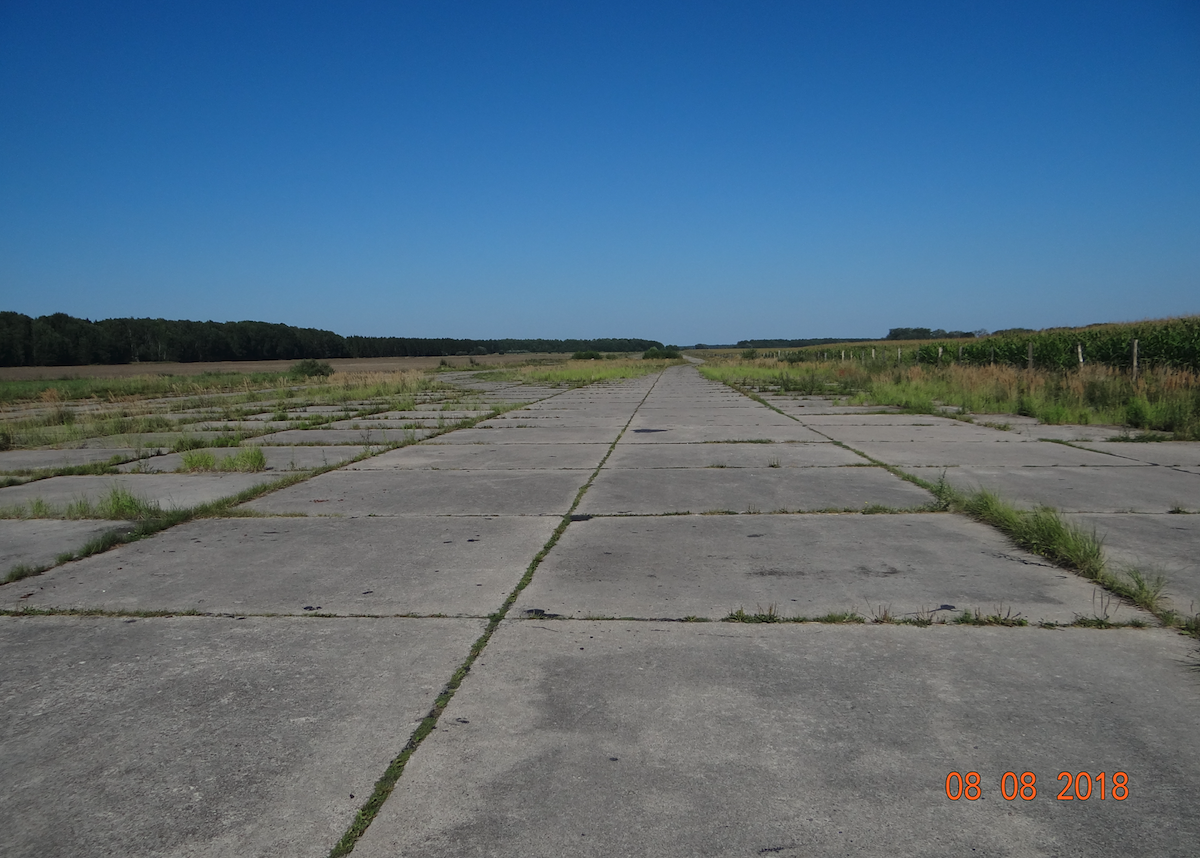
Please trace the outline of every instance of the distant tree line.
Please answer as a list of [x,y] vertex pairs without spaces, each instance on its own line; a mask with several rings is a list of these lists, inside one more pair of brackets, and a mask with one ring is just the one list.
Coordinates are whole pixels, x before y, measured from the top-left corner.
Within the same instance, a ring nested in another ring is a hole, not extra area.
[[918,340],[951,339],[973,338],[987,335],[987,331],[970,332],[962,331],[948,331],[941,329],[934,329],[919,327],[902,327],[890,329],[885,339],[890,340]]
[[838,343],[865,342],[870,341],[875,338],[818,338],[796,339],[757,339],[741,340],[736,344],[737,348],[774,349],[799,348],[817,345],[824,345]]
[[521,352],[571,352],[580,351],[641,352],[664,345],[658,341],[634,338],[567,339],[472,339],[342,336],[330,331],[255,321],[223,322],[202,322],[155,319],[107,319],[94,322],[60,313],[35,318],[15,312],[0,312],[0,366],[64,366],[94,364],[121,364],[145,361],[195,362],[233,360],[284,360],[485,354]]

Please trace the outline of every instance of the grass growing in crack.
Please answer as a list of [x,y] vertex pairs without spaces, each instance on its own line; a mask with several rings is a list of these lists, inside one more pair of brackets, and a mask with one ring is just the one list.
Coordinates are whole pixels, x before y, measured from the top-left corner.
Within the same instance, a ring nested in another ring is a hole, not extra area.
[[42,565],[32,565],[23,563],[14,565],[9,571],[0,583],[7,584],[40,574],[50,567]]
[[180,472],[202,472],[211,471],[251,473],[266,470],[265,456],[260,448],[255,446],[239,448],[234,453],[224,456],[219,461],[209,449],[190,450],[182,454]]
[[754,624],[769,623],[781,623],[800,624],[805,623],[828,624],[862,624],[866,622],[865,618],[854,612],[833,612],[816,617],[808,617],[800,616],[786,617],[779,613],[776,605],[772,604],[764,610],[760,605],[755,613],[747,612],[741,607],[732,611],[719,621],[724,622]]
[[160,517],[164,513],[156,502],[147,501],[136,496],[126,488],[120,485],[111,487],[107,493],[94,502],[86,498],[78,498],[60,506],[50,504],[41,498],[35,498],[25,503],[0,508],[0,519],[61,519],[76,520],[83,519],[142,520]]
[[[989,491],[981,490],[968,494],[960,493],[945,483],[944,474],[937,484],[925,484],[948,510],[965,513],[1000,530],[1018,545],[1073,571],[1103,587],[1108,593],[1118,596],[1151,613],[1166,625],[1194,635],[1196,631],[1167,607],[1164,595],[1165,579],[1160,575],[1148,573],[1135,567],[1126,567],[1113,571],[1107,567],[1102,541],[1093,530],[1087,530],[1065,521],[1057,510],[1044,506],[1029,510],[1018,509]],[[1096,615],[1107,623],[1108,604]]]
[[972,611],[964,610],[949,621],[957,625],[988,626],[1024,627],[1029,625],[1029,621],[1018,614],[1013,614],[1010,609],[1002,613],[998,610],[991,614],[985,614],[978,609]]

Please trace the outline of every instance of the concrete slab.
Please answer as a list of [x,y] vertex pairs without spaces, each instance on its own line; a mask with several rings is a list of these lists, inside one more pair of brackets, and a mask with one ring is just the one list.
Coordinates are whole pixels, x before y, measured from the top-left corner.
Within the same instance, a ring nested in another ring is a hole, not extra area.
[[539,470],[550,469],[595,470],[609,448],[609,444],[559,444],[549,445],[507,444],[431,444],[425,443],[394,450],[348,466],[349,470],[420,469],[441,470]]
[[109,449],[61,449],[39,450],[17,450],[0,452],[0,473],[19,473],[35,470],[103,463],[118,463],[136,459],[139,453],[131,448],[111,448]]
[[761,444],[618,444],[605,464],[605,468],[624,469],[742,467],[765,468],[826,467],[867,463],[864,458],[840,446],[828,443],[791,443]]
[[350,516],[443,515],[564,515],[588,475],[579,471],[507,471],[491,470],[471,471],[371,470],[367,471],[332,471],[251,502],[248,508],[267,513]]
[[[740,608],[752,613],[774,606],[784,617],[815,617],[849,610],[864,616],[951,618],[964,610],[1067,623],[1092,614],[1094,586],[1016,548],[993,529],[949,513],[891,515],[685,516],[601,518],[571,523],[517,603],[517,611],[536,609],[569,617],[720,618]],[[1126,607],[1128,619],[1141,612]]]
[[[1167,632],[936,627],[754,626],[649,623],[516,621],[503,624],[432,734],[412,758],[397,788],[354,851],[363,858],[415,854],[436,858],[649,855],[960,856],[968,854],[1094,856],[1191,855],[1200,833],[1194,802],[1200,788],[1200,701],[1188,641]],[[1127,800],[1057,801],[1062,771],[1128,775]],[[979,772],[985,792],[982,801],[948,801],[944,786],[950,771]],[[1000,779],[1007,771],[1036,774],[1036,799],[1004,801]]]
[[400,431],[407,429],[423,429],[452,428],[458,421],[440,421],[436,419],[422,419],[410,418],[402,420],[392,420],[376,418],[354,418],[326,424],[323,428],[343,430],[354,430],[377,429]]
[[1138,467],[1076,468],[1045,468],[1027,467],[1011,468],[961,467],[947,470],[947,480],[956,487],[965,490],[974,490],[983,487],[996,492],[1005,499],[1024,506],[1047,505],[1068,512],[1128,512],[1165,513],[1176,507],[1192,510],[1200,509],[1200,476],[1173,469],[1147,465]]
[[581,514],[624,515],[725,511],[733,513],[859,509],[871,504],[904,509],[920,507],[933,500],[929,493],[913,484],[899,479],[880,467],[866,467],[783,469],[764,468],[663,470],[602,470],[578,507]]
[[8,607],[44,606],[114,610],[194,610],[217,613],[264,613],[303,614],[307,609],[341,615],[439,614],[483,616],[498,610],[558,523],[551,517],[438,517],[432,518],[357,518],[348,520],[292,518],[203,520],[64,566],[36,578],[0,588],[0,603]]
[[159,449],[169,451],[182,440],[200,439],[210,443],[217,440],[231,437],[234,433],[222,432],[182,431],[180,432],[161,432],[113,435],[96,437],[60,445],[64,449],[89,449],[93,450],[132,449],[139,451]]
[[736,407],[718,407],[698,408],[691,405],[665,406],[648,404],[641,407],[634,418],[634,424],[669,423],[678,425],[699,424],[704,425],[712,423],[727,425],[731,423],[760,423],[772,425],[791,425],[797,422],[790,417],[781,414],[759,404],[745,400],[749,405],[744,404]]
[[943,421],[922,424],[898,425],[871,425],[867,426],[823,425],[818,428],[824,435],[855,447],[862,443],[899,442],[985,442],[1019,444],[1024,443],[1033,443],[1034,439],[1024,438],[1012,433],[957,421]]
[[245,420],[229,421],[220,420],[216,421],[203,421],[186,424],[187,428],[205,432],[213,431],[233,434],[252,435],[270,431],[286,430],[292,427],[293,423],[289,421],[259,421]]
[[435,435],[437,430],[425,429],[416,429],[390,430],[367,428],[358,430],[318,428],[309,430],[289,430],[262,435],[247,442],[256,444],[272,446],[319,446],[356,445],[360,447],[383,444],[412,442]]
[[617,437],[620,429],[608,427],[514,428],[476,428],[458,430],[439,437],[436,443],[443,444],[541,444],[611,444]]
[[129,474],[98,476],[58,476],[0,490],[0,507],[24,505],[38,498],[53,506],[62,506],[83,498],[95,504],[115,487],[123,488],[137,497],[160,505],[163,509],[189,507],[229,497],[249,488],[271,482],[276,478],[269,473],[233,473],[229,474]]
[[339,837],[482,629],[480,620],[137,618],[0,618],[0,679],[6,716],[0,726],[0,818],[7,856],[119,855],[124,856],[325,856]]
[[1200,467],[1200,442],[1153,442],[1149,443],[1129,442],[1094,442],[1081,442],[1081,446],[1088,449],[1139,462],[1165,466],[1182,467]]
[[530,413],[522,410],[499,417],[489,419],[476,424],[481,428],[503,429],[518,428],[554,429],[567,428],[603,428],[611,431],[614,437],[629,421],[629,414],[607,417],[592,416],[585,411],[560,411],[552,413]]
[[813,414],[800,417],[803,423],[816,427],[833,426],[930,426],[945,427],[949,430],[964,426],[971,426],[962,421],[931,415],[919,415],[892,413],[878,413],[860,410],[852,412],[832,414]]
[[14,567],[20,565],[35,567],[53,564],[60,554],[77,550],[91,540],[114,528],[113,522],[98,522],[94,520],[70,521],[43,519],[15,520],[0,520],[0,580]]
[[1128,433],[1127,427],[1108,425],[1056,425],[1038,424],[1032,427],[1014,427],[1016,432],[1038,438],[1066,441],[1104,441]]
[[[341,463],[362,454],[365,448],[344,445],[340,446],[292,446],[280,447],[260,446],[270,471],[287,471],[306,470]],[[118,470],[129,473],[160,473],[173,472],[183,466],[183,454],[168,454],[143,459],[121,466]],[[211,452],[218,462],[227,456],[236,453],[236,448],[211,448]],[[380,451],[382,447],[369,447],[370,452]]]
[[657,426],[632,427],[622,438],[622,443],[696,443],[749,441],[792,442],[828,442],[824,436],[797,423],[789,425],[771,426],[766,425],[748,426],[730,425]]
[[987,467],[1077,467],[1084,466],[1107,467],[1134,466],[1142,464],[1132,460],[1047,442],[1004,443],[971,441],[928,441],[886,442],[855,442],[851,447],[879,461],[898,466],[924,467],[969,465]]
[[1167,581],[1167,591],[1174,601],[1176,610],[1187,613],[1200,613],[1200,516],[1169,514],[1094,514],[1069,514],[1068,519],[1096,532],[1103,540],[1105,551],[1111,562],[1119,568],[1123,565],[1134,566],[1150,576],[1161,574]]
[[423,408],[405,411],[390,411],[374,415],[374,419],[400,420],[439,420],[452,422],[486,416],[493,412],[489,410],[473,410],[447,409],[440,407]]

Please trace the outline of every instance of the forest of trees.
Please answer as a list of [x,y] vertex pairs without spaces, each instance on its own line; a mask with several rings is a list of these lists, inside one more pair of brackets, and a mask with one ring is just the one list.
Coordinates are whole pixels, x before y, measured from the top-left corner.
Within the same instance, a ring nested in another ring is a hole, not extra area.
[[986,331],[979,332],[951,331],[918,327],[891,328],[885,339],[890,340],[918,340],[974,338],[979,335],[987,335]]
[[740,340],[737,344],[737,348],[776,349],[801,348],[809,346],[871,341],[876,338],[868,338],[858,337],[856,338],[818,338],[796,339],[758,339]]
[[107,319],[94,322],[60,313],[34,318],[16,312],[0,312],[0,366],[63,366],[161,361],[188,362],[234,360],[315,359],[543,352],[568,353],[578,351],[640,352],[664,345],[654,340],[631,338],[571,339],[471,339],[343,336],[323,330],[255,321],[201,322],[154,319]]

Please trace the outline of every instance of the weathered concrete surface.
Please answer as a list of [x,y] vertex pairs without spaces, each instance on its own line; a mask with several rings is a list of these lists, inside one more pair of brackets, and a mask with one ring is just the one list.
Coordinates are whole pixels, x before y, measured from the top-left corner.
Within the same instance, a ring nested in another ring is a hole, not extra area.
[[857,509],[873,504],[906,509],[925,505],[933,499],[929,493],[913,484],[899,479],[880,467],[866,467],[786,469],[778,468],[712,468],[660,470],[603,470],[585,495],[579,509],[580,513],[609,515],[674,513],[807,511]]
[[[269,470],[276,471],[307,470],[341,463],[364,453],[364,448],[349,446],[290,446],[280,447],[260,446]],[[123,472],[144,473],[173,472],[183,466],[183,454],[176,453],[142,459],[122,466],[118,469]],[[238,448],[211,448],[210,451],[218,462],[237,453]],[[368,451],[375,452],[383,448],[371,447]]]
[[834,444],[798,442],[794,443],[750,444],[618,444],[605,464],[605,468],[628,469],[682,468],[707,468],[717,466],[732,468],[770,468],[825,467],[866,464],[867,460],[851,451]]
[[378,455],[348,466],[350,470],[417,469],[454,470],[510,470],[581,469],[590,471],[596,468],[609,448],[609,444],[559,444],[542,446],[521,444],[471,444],[453,445],[418,444]]
[[795,420],[755,404],[753,408],[713,408],[702,411],[647,406],[640,409],[629,425],[631,429],[648,428],[678,428],[698,425],[715,426],[731,426],[748,430],[759,427],[781,427],[794,428],[797,424]]
[[[1014,547],[993,529],[957,516],[941,513],[888,515],[690,516],[594,519],[571,524],[517,602],[517,612],[535,609],[571,617],[700,617],[718,619],[739,608],[755,614],[772,606],[784,617],[815,617],[849,610],[864,616],[950,618],[964,611],[1066,623],[1093,613],[1093,585]],[[1131,619],[1138,611],[1121,610]]]
[[611,429],[614,437],[628,422],[632,406],[626,406],[623,411],[611,416],[595,416],[585,409],[570,411],[562,410],[551,412],[535,412],[525,409],[509,412],[502,416],[482,421],[477,425],[482,428],[513,428],[522,427],[551,429],[566,427],[586,427]]
[[61,445],[62,449],[72,449],[119,450],[132,449],[136,451],[169,450],[177,443],[184,439],[202,439],[209,441],[230,437],[231,432],[179,431],[177,432],[160,432],[113,435],[96,437]]
[[898,466],[927,467],[964,465],[986,467],[1072,467],[1083,466],[1106,467],[1136,466],[1142,464],[1133,460],[1047,442],[1032,441],[1015,443],[980,441],[931,441],[918,440],[907,442],[855,442],[849,446],[877,460]]
[[1076,514],[1066,516],[1069,520],[1095,532],[1103,541],[1105,552],[1118,569],[1124,566],[1135,567],[1148,576],[1162,575],[1167,581],[1166,592],[1172,597],[1175,609],[1190,614],[1200,613],[1200,516],[1171,514]]
[[276,619],[272,618],[0,618],[0,692],[5,716],[0,723],[0,821],[6,857],[52,858],[88,855],[325,856],[338,838],[481,630],[481,620]]
[[52,564],[60,554],[77,550],[91,540],[114,528],[114,523],[90,520],[70,521],[44,519],[0,520],[0,579],[14,566],[23,565],[34,567]]
[[767,441],[772,442],[824,442],[829,440],[813,430],[796,423],[789,426],[687,425],[631,428],[622,438],[621,443],[694,443]]
[[154,538],[130,544],[0,589],[0,605],[117,610],[194,610],[217,613],[321,613],[386,615],[409,614],[487,615],[499,608],[558,524],[550,517],[512,517],[445,516],[433,518],[358,518],[354,519],[256,518],[195,521]]
[[12,473],[33,470],[103,463],[128,461],[137,457],[137,451],[131,448],[110,448],[106,449],[61,449],[17,450],[0,452],[0,473]]
[[1200,467],[1200,442],[1153,442],[1149,443],[1127,442],[1080,442],[1078,446],[1139,462],[1167,466]]
[[[1059,855],[1064,856],[1191,855],[1200,834],[1194,802],[1200,791],[1200,679],[1187,669],[1188,641],[1167,632],[936,627],[932,628],[520,621],[504,623],[355,851],[364,858],[400,855],[445,856],[783,855],[866,856]],[[1126,771],[1131,789],[1127,800],[1058,801],[1058,773]],[[948,801],[944,785],[950,771],[980,773],[985,791],[982,801]],[[1033,801],[1005,801],[1000,794],[1001,775],[1033,771],[1038,793]]]
[[391,443],[404,443],[429,437],[438,431],[434,429],[390,429],[364,428],[359,430],[318,428],[307,430],[288,430],[267,434],[249,440],[245,443],[250,443],[275,446],[309,445],[314,446],[337,445],[348,445],[367,446]]
[[995,491],[1006,499],[1025,506],[1048,505],[1067,512],[1130,512],[1165,513],[1177,506],[1190,510],[1200,509],[1200,476],[1173,469],[1149,465],[1139,467],[1061,468],[1016,467],[1010,468],[961,467],[946,470],[948,482],[961,489],[974,490],[983,487]]
[[862,443],[900,442],[986,442],[1015,444],[1034,443],[1033,439],[1023,438],[1012,433],[957,421],[932,419],[927,423],[914,423],[906,425],[836,425],[824,424],[817,427],[825,435],[852,446]]
[[619,432],[619,428],[592,426],[571,427],[571,426],[553,428],[549,427],[501,428],[472,428],[459,430],[437,437],[436,444],[536,444],[540,445],[561,444],[612,444]]
[[1031,427],[1019,427],[1014,430],[1035,438],[1074,442],[1105,441],[1128,433],[1126,427],[1106,425],[1056,425],[1038,424]]
[[265,473],[233,473],[229,474],[130,474],[95,476],[60,476],[0,489],[0,507],[26,504],[36,498],[60,507],[83,497],[94,503],[106,495],[115,487],[119,487],[146,501],[157,503],[163,508],[184,508],[232,496],[243,490],[274,481],[275,476]]
[[511,471],[485,470],[477,471],[371,470],[367,471],[333,471],[255,500],[247,507],[264,513],[351,516],[382,515],[564,515],[587,477],[579,471]]

